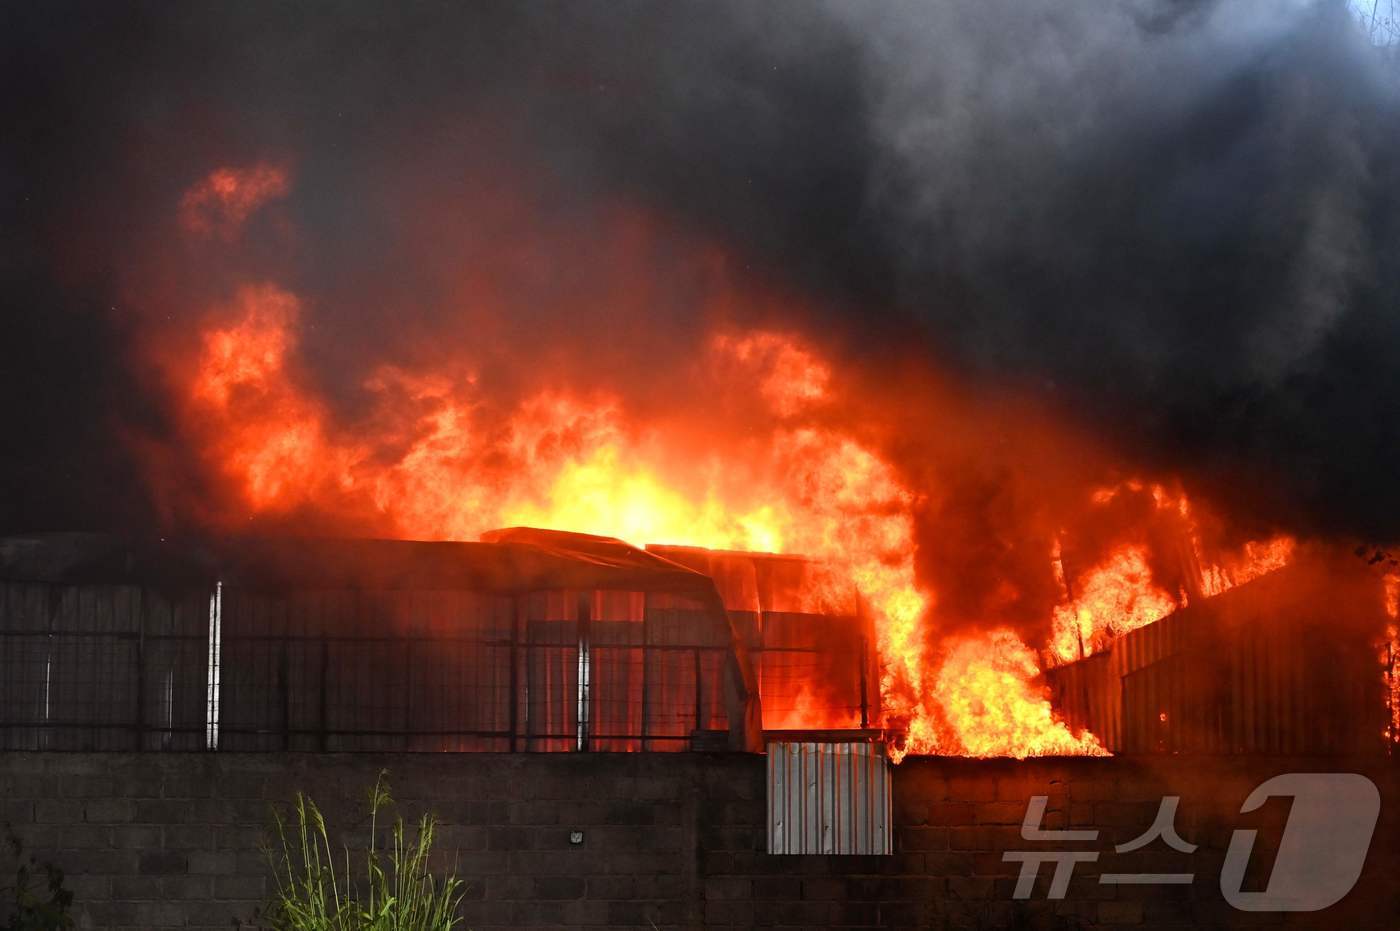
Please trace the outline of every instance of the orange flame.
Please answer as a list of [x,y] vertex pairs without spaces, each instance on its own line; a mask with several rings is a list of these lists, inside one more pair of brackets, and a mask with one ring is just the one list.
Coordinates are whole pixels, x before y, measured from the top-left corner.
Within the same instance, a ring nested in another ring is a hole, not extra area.
[[1391,621],[1386,628],[1382,659],[1384,678],[1390,710],[1390,727],[1386,736],[1392,742],[1400,742],[1400,622],[1400,589],[1400,575],[1389,573],[1383,577],[1385,610]]
[[1051,650],[1061,660],[1073,660],[1090,654],[1102,646],[1105,639],[1138,628],[1161,618],[1177,607],[1176,601],[1166,592],[1154,584],[1145,549],[1136,545],[1126,545],[1114,552],[1107,561],[1095,568],[1083,578],[1072,602],[1057,607],[1054,613]]
[[186,192],[180,204],[180,223],[187,231],[202,236],[216,236],[230,240],[240,232],[245,221],[257,210],[269,201],[285,196],[289,191],[289,179],[286,170],[271,165],[259,164],[246,168],[224,167],[211,172],[206,178]]
[[[1071,586],[1065,575],[1057,541],[1051,554],[1052,565],[1065,597],[1054,613],[1049,653],[1058,661],[1069,661],[1087,656],[1101,649],[1109,639],[1156,621],[1189,602],[1186,590],[1173,595],[1154,581],[1146,547],[1137,543],[1123,544]],[[1211,597],[1283,567],[1290,562],[1297,542],[1287,534],[1245,543],[1238,552],[1217,553],[1217,562],[1206,561],[1201,531],[1191,503],[1184,491],[1171,492],[1161,483],[1148,484],[1132,478],[1116,486],[1096,489],[1089,498],[1094,505],[1107,505],[1123,492],[1148,493],[1157,512],[1169,515],[1189,543],[1199,574],[1200,595]]]
[[[335,428],[324,407],[298,386],[289,365],[299,311],[297,298],[272,286],[245,287],[231,307],[219,311],[236,321],[209,329],[189,392],[191,429],[206,435],[213,453],[255,514],[282,511],[334,494],[381,515],[403,536],[469,540],[494,527],[523,524],[614,535],[641,545],[650,542],[801,553],[825,562],[859,587],[877,617],[887,687],[898,712],[916,718],[922,712],[893,694],[922,695],[920,619],[929,600],[914,584],[912,495],[878,454],[851,436],[815,425],[778,429],[757,449],[751,469],[716,460],[690,470],[669,467],[664,439],[629,429],[619,400],[544,393],[526,399],[498,425],[480,423],[472,384],[381,369],[365,385],[382,403],[379,417],[402,434],[388,439]],[[716,347],[768,367],[760,373],[765,397],[786,414],[821,396],[822,368],[806,351],[778,333],[755,333],[736,340],[718,339]]]
[[321,409],[295,388],[285,373],[286,357],[294,342],[291,332],[300,311],[296,298],[272,285],[243,287],[234,303],[243,318],[229,327],[206,331],[199,369],[191,390],[191,411],[196,417],[238,410],[240,417],[217,416],[218,431],[211,443],[213,451],[223,462],[226,470],[241,477],[249,504],[256,510],[274,507],[320,484],[330,474],[344,471],[350,463],[345,451],[331,447],[324,434]]
[[742,334],[721,333],[713,339],[714,349],[729,354],[740,363],[762,365],[768,372],[760,384],[760,392],[775,412],[784,416],[790,416],[827,396],[830,369],[813,355],[778,334],[765,332]]
[[1247,542],[1239,555],[1221,564],[1202,567],[1202,579],[1203,593],[1208,596],[1215,595],[1286,566],[1291,561],[1296,542],[1291,536],[1279,535],[1268,540]]
[[[816,425],[781,426],[753,449],[745,467],[716,460],[688,470],[668,461],[666,438],[630,428],[620,400],[545,393],[528,397],[497,424],[483,421],[473,381],[380,369],[364,385],[381,403],[370,423],[392,423],[395,436],[337,427],[325,407],[299,386],[291,368],[300,307],[295,297],[272,286],[247,287],[220,313],[237,319],[209,329],[189,392],[189,418],[254,513],[275,513],[332,496],[355,510],[377,513],[404,537],[470,539],[493,527],[521,524],[608,534],[632,541],[800,553],[827,564],[830,578],[859,589],[876,622],[883,706],[889,719],[908,727],[903,752],[1006,753],[1098,752],[1093,738],[1076,738],[1054,719],[1047,698],[1030,685],[1038,672],[1028,647],[1006,633],[961,642],[934,675],[927,670],[928,631],[933,598],[916,583],[913,562],[913,494],[879,453],[849,434]],[[715,349],[757,366],[761,394],[772,408],[789,417],[826,396],[826,367],[791,337],[761,332],[715,339]],[[786,725],[805,717],[799,706]]]
[[959,735],[964,753],[977,756],[1108,755],[1093,734],[1074,735],[1065,724],[1055,719],[1047,695],[1033,686],[1039,671],[1035,653],[1012,632],[1002,629],[955,640],[936,676],[936,687],[948,722]]
[[[489,529],[520,524],[611,535],[638,544],[657,543],[802,554],[824,565],[810,596],[834,605],[858,590],[876,626],[883,722],[906,735],[894,758],[909,752],[980,755],[1103,754],[1093,735],[1072,733],[1053,713],[1032,648],[1008,629],[961,635],[937,646],[937,597],[915,575],[915,519],[922,497],[851,417],[838,417],[840,372],[801,338],[777,330],[721,328],[704,343],[709,367],[732,377],[755,412],[737,428],[720,431],[640,414],[619,396],[549,386],[507,402],[482,388],[475,374],[446,366],[409,371],[386,364],[364,374],[360,414],[341,415],[297,368],[302,307],[299,297],[272,284],[243,285],[226,305],[211,308],[192,371],[177,374],[187,433],[236,492],[229,522],[315,510],[382,533],[421,539],[474,539]],[[1069,659],[1109,636],[1155,620],[1177,605],[1152,579],[1146,551],[1129,544],[1075,583],[1074,597],[1054,611],[1052,653]],[[179,208],[183,228],[195,236],[235,237],[255,211],[289,191],[286,172],[266,165],[216,171],[187,193]],[[1286,562],[1291,542],[1269,541],[1222,568],[1212,566],[1204,590],[1217,591]],[[798,695],[791,711],[769,725],[819,726],[826,721],[815,697]],[[1150,488],[1156,507],[1193,522],[1188,502],[1157,485]],[[1118,490],[1103,489],[1092,500],[1106,504]]]
[[1184,523],[1201,575],[1201,593],[1207,597],[1219,594],[1288,565],[1292,558],[1296,542],[1291,536],[1280,534],[1266,540],[1246,542],[1238,553],[1220,553],[1220,563],[1206,563],[1200,529],[1188,498],[1183,492],[1171,496],[1161,485],[1153,485],[1153,496],[1159,508],[1174,508]]

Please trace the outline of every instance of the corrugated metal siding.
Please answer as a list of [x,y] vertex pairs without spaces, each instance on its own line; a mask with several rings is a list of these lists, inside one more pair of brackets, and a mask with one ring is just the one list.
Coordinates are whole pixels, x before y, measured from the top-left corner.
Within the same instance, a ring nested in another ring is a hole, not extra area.
[[1379,583],[1371,576],[1343,573],[1328,574],[1319,582],[1295,578],[1287,570],[1199,603],[1116,639],[1108,652],[1046,671],[1056,709],[1071,726],[1089,728],[1114,753],[1345,753],[1382,751],[1386,710],[1381,677],[1364,634],[1367,610],[1379,610]]
[[1366,675],[1373,662],[1364,644],[1340,639],[1326,627],[1292,618],[1276,618],[1265,637],[1251,628],[1223,629],[1213,643],[1202,642],[1131,672],[1123,678],[1123,752],[1137,753],[1332,753],[1377,752],[1383,749],[1384,701],[1379,675]]
[[776,741],[768,743],[768,853],[775,854],[891,854],[891,767],[880,744],[869,742]]
[[[731,655],[728,626],[694,597],[663,592],[553,590],[514,595],[451,589],[269,590],[221,586],[220,650],[211,653],[211,590],[168,591],[151,586],[0,581],[0,753],[7,750],[494,751],[527,750],[621,750],[687,750],[697,732],[727,731],[726,661]],[[579,645],[584,636],[588,652],[581,664]]]
[[1080,661],[1047,669],[1046,675],[1055,709],[1074,731],[1090,730],[1109,750],[1117,750],[1121,745],[1122,680],[1113,662],[1114,653],[1100,653]]
[[207,683],[208,591],[178,592],[128,585],[76,585],[0,580],[0,750],[83,750],[200,749],[204,747]]

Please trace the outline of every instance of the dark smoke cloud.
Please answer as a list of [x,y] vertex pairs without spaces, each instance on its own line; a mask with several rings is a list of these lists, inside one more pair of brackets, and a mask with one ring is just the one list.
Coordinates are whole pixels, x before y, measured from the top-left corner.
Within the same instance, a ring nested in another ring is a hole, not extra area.
[[[159,394],[130,362],[129,345],[155,310],[130,303],[132,280],[152,269],[188,280],[187,256],[159,254],[162,232],[182,191],[215,165],[288,158],[297,178],[286,208],[299,232],[238,253],[219,277],[254,269],[313,299],[308,359],[333,396],[353,397],[352,372],[401,334],[429,331],[475,237],[490,243],[463,178],[531,178],[536,260],[522,264],[512,327],[551,326],[564,336],[597,333],[600,319],[530,312],[590,273],[566,247],[615,203],[631,203],[723,241],[753,277],[814,295],[820,324],[865,361],[919,355],[979,381],[1031,390],[1115,437],[1121,446],[1265,523],[1390,540],[1400,537],[1396,358],[1400,351],[1396,78],[1335,2],[975,2],[931,4],[538,5],[10,4],[1,16],[6,141],[0,147],[5,456],[0,468],[0,527],[123,526],[160,517],[142,487],[127,436],[168,433]],[[657,302],[670,323],[656,339],[684,345],[696,326],[694,301],[679,284]],[[994,477],[968,480],[1005,504]],[[445,205],[425,227],[423,205]],[[228,281],[199,281],[213,295]]]
[[1395,351],[1400,338],[1395,222],[1400,210],[1394,154],[1400,141],[1394,69],[1385,71],[1339,4],[1229,2],[1159,6],[1056,2],[1019,4],[1014,13],[996,4],[956,4],[906,11],[895,29],[875,28],[872,88],[884,152],[875,199],[898,230],[900,301],[927,322],[931,340],[960,365],[988,375],[1029,372],[1146,454],[1210,485],[1219,500],[1249,502],[1262,514],[1305,528],[1393,536],[1400,528],[1400,500],[1389,474],[1397,452]]

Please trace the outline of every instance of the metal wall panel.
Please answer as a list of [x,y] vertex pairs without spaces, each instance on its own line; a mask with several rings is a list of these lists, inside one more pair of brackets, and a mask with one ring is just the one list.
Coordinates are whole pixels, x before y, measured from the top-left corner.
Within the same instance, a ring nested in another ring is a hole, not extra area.
[[1386,710],[1382,678],[1366,631],[1381,628],[1379,579],[1357,571],[1318,572],[1286,569],[1210,599],[1203,599],[1156,622],[1118,637],[1105,652],[1045,672],[1056,709],[1072,727],[1088,727],[1115,753],[1362,753],[1383,751]]
[[882,744],[865,741],[771,741],[767,748],[768,798],[768,853],[773,854],[891,854],[891,769]]
[[878,660],[873,627],[855,588],[832,584],[828,568],[800,557],[755,553],[715,551],[680,546],[652,545],[647,550],[711,576],[728,612],[731,626],[754,657],[765,730],[848,728],[862,727],[879,718]]
[[1055,709],[1074,731],[1090,730],[1108,750],[1117,752],[1121,747],[1122,678],[1113,660],[1116,653],[1104,652],[1079,661],[1047,668],[1045,674]]
[[203,749],[207,692],[207,592],[174,593],[140,586],[99,584],[78,585],[0,580],[0,750],[72,750]]

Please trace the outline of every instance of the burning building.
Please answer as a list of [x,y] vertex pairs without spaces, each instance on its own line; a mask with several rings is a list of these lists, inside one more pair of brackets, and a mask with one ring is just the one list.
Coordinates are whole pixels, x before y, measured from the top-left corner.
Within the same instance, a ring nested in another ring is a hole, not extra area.
[[[88,749],[626,751],[719,748],[761,750],[765,733],[828,731],[885,735],[897,759],[907,748],[906,721],[886,715],[878,685],[887,666],[858,589],[844,588],[824,567],[790,556],[660,545],[641,550],[613,538],[521,528],[488,532],[479,543],[306,540],[237,541],[191,546],[59,533],[0,542],[0,579],[5,580],[0,650],[4,674],[3,745],[9,749]],[[1353,557],[1311,551],[1299,561],[1108,639],[1093,637],[1093,654],[1067,662],[1049,652],[1047,722],[1083,736],[1080,753],[1386,753],[1392,740],[1394,595],[1390,581]],[[1034,681],[1034,667],[1003,682],[1019,690]],[[969,712],[996,723],[995,708]]]
[[521,528],[487,533],[481,543],[303,540],[225,542],[192,546],[59,533],[0,542],[0,575],[5,588],[0,646],[4,685],[0,743],[7,749],[87,749],[626,751],[702,748],[762,749],[762,730],[869,727],[879,716],[872,629],[858,617],[858,595],[848,591],[843,614],[829,613],[803,559],[661,546],[645,552],[610,538]]
[[[969,12],[902,11],[914,29],[861,28],[832,10],[810,20],[806,41],[774,49],[775,13],[730,13],[719,28],[657,13],[629,24],[661,47],[702,45],[675,67],[633,54],[622,33],[580,13],[576,30],[529,17],[443,32],[482,46],[437,49],[454,66],[435,78],[379,52],[315,93],[244,97],[231,91],[310,79],[299,54],[219,61],[267,80],[203,82],[208,57],[191,53],[179,107],[137,73],[112,105],[148,135],[104,138],[105,190],[53,188],[44,215],[59,218],[34,274],[66,283],[43,306],[68,307],[69,279],[92,311],[34,359],[79,358],[61,390],[88,393],[43,419],[22,403],[7,418],[26,439],[8,483],[6,531],[73,526],[169,536],[477,541],[497,527],[531,526],[653,545],[798,556],[824,574],[817,607],[763,587],[782,559],[753,560],[753,588],[708,556],[728,614],[761,658],[755,686],[785,723],[889,726],[912,753],[1018,756],[1104,752],[1097,737],[1057,716],[1041,678],[1043,649],[1062,661],[1283,562],[1292,539],[1386,540],[1390,480],[1373,478],[1359,508],[1334,462],[1387,462],[1389,411],[1332,415],[1340,374],[1390,372],[1364,350],[1384,343],[1389,229],[1356,205],[1400,188],[1356,168],[1381,140],[1330,144],[1391,105],[1342,17],[1294,11],[1265,28],[1225,12],[1159,19],[1082,5],[1027,35],[1026,55]],[[269,19],[151,25],[131,41],[168,40],[122,60],[139,63],[203,46],[165,33],[187,29],[228,50],[298,41],[300,24]],[[851,619],[821,633],[854,657],[823,697],[771,684],[810,666],[798,643],[822,624],[785,615]],[[1163,140],[1222,136],[1212,153],[1283,151],[1267,127],[1288,127],[1312,156],[1257,172],[1253,158],[1222,155],[1202,168]],[[691,69],[726,87],[736,57],[754,92],[734,97],[733,132],[716,133]],[[951,104],[981,68],[1016,77],[1008,94],[970,108]],[[1241,81],[1223,65],[1240,45],[1279,50],[1285,65]],[[1222,190],[1243,191],[1238,209],[1188,223]],[[500,60],[492,29],[523,37],[528,60]],[[967,36],[971,60],[919,48],[944,36]],[[1076,69],[1058,66],[1077,23],[1088,46]],[[1058,142],[1046,153],[1024,142],[1027,113]],[[49,386],[49,369],[19,357],[3,368]],[[1394,395],[1374,380],[1347,392],[1351,406]],[[1136,67],[1147,53],[1175,81],[1143,81]],[[1323,314],[1335,294],[1360,303],[1354,315]],[[951,107],[931,122],[911,111],[919,100]],[[1210,113],[1256,113],[1231,132]],[[101,457],[59,448],[70,432]],[[1076,83],[1096,61],[1116,77]],[[330,115],[351,111],[377,142]],[[1154,97],[1165,84],[1183,95],[1165,110]],[[1144,212],[1123,205],[1128,190],[1153,201]],[[1306,450],[1292,447],[1300,417],[1308,423]],[[792,114],[786,132],[773,132],[772,113]],[[249,118],[277,99],[278,119]]]
[[1389,692],[1394,673],[1385,579],[1354,557],[1313,555],[1221,594],[1188,604],[1159,620],[1115,637],[1091,656],[1048,669],[1055,706],[1076,726],[1088,728],[1115,754],[1384,754],[1391,751],[1393,698]]
[[[1058,794],[1055,766],[1169,767],[1172,759],[1304,753],[1386,759],[1398,735],[1396,565],[1375,550],[1400,541],[1395,357],[1400,356],[1400,145],[1394,50],[1376,50],[1341,2],[897,2],[877,19],[840,3],[574,8],[350,6],[309,14],[297,6],[19,8],[4,17],[7,144],[0,149],[0,270],[11,307],[0,335],[0,746],[15,752],[202,750],[203,766],[316,766],[304,757],[470,750],[441,762],[527,779],[580,761],[632,775],[671,765],[690,781],[635,819],[701,818],[708,769],[750,773],[715,815],[740,827],[667,849],[716,852],[721,889],[750,889],[751,767],[769,764],[771,852],[827,851],[834,837],[912,861],[959,840],[989,854],[956,805],[1024,801],[1017,773],[1049,773],[1036,794]],[[821,807],[807,789],[862,786],[861,821]],[[921,924],[918,912],[849,923]],[[1000,774],[944,786],[941,772]],[[791,745],[759,761],[770,737]]]
[[193,548],[67,535],[6,540],[3,545],[4,743],[6,749],[439,750],[680,750],[715,733],[720,747],[758,748],[760,714],[748,641],[734,631],[710,578],[609,538],[509,529],[482,543],[422,544],[391,541],[261,541]]

